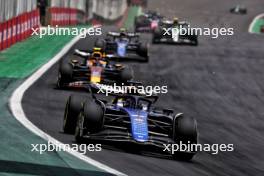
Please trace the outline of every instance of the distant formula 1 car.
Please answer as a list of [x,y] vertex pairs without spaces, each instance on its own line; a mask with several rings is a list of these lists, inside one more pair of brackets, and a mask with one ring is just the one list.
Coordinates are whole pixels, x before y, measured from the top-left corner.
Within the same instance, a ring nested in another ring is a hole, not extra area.
[[[72,134],[75,132],[76,141],[80,143],[87,141],[100,141],[123,142],[130,144],[134,144],[138,146],[146,146],[147,149],[154,148],[158,151],[168,153],[163,150],[165,144],[177,144],[182,143],[197,144],[197,127],[195,119],[185,116],[181,113],[175,114],[174,110],[157,108],[152,105],[157,101],[157,96],[150,97],[133,95],[116,95],[111,102],[98,99],[93,95],[93,96],[87,98],[75,96],[70,96],[67,102],[65,110],[63,127],[64,132]],[[174,153],[170,153],[175,159],[188,160],[192,159],[196,152],[194,151],[178,151]]]
[[247,14],[247,10],[246,7],[245,7],[241,5],[237,5],[236,7],[230,9],[230,13],[237,14],[241,14],[242,15]]
[[[161,22],[159,27],[154,30],[152,41],[154,43],[162,43],[181,44],[186,44],[198,46],[198,36],[193,34],[191,35],[192,34],[181,35],[181,33],[180,32],[176,33],[178,34],[173,36],[172,29],[177,29],[179,32],[183,27],[184,28],[188,28],[190,24],[186,22],[179,22],[177,18],[173,19],[175,20],[164,20]],[[168,30],[170,29],[169,33],[165,31]]]
[[69,62],[62,62],[60,65],[57,83],[57,88],[82,88],[91,87],[95,90],[100,88],[100,84],[126,83],[133,78],[133,70],[130,68],[120,64],[116,63],[110,62],[109,58],[101,51],[101,48],[94,48],[94,51],[90,53],[77,50],[76,49],[75,54],[81,57],[83,61],[73,60]]
[[106,39],[99,39],[95,42],[95,46],[98,47],[103,48],[104,51],[110,56],[114,58],[119,59],[119,61],[133,60],[137,61],[148,62],[149,55],[148,54],[148,44],[139,41],[139,34],[126,32],[126,30],[121,28],[121,32],[109,32]]
[[135,28],[135,32],[151,32],[159,26],[159,23],[163,18],[160,14],[154,11],[149,11],[141,15],[136,17],[135,20],[134,24]]

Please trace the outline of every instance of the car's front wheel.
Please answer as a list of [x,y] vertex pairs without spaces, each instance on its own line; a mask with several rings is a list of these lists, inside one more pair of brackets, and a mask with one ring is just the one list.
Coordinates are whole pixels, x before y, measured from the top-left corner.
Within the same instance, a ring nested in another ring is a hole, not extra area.
[[82,108],[82,105],[85,100],[85,97],[79,96],[73,96],[71,95],[68,99],[66,105],[64,113],[63,126],[63,131],[66,133],[70,134],[74,134],[74,132],[78,116]]
[[78,117],[75,130],[75,139],[77,143],[84,143],[84,139],[83,136],[86,132],[86,130],[84,126],[85,122],[85,118],[84,117],[83,112],[81,112]]
[[97,132],[101,130],[102,130],[104,123],[104,112],[102,106],[96,102],[91,99],[86,99],[88,100],[84,103],[83,114],[85,120],[83,121],[85,122],[84,126],[87,130],[87,131],[92,133],[93,132]]
[[[176,116],[173,123],[173,136],[172,134],[173,139],[178,145],[197,144],[197,135],[198,137],[197,128],[197,123],[195,119],[191,117],[185,116],[183,114],[179,114],[181,115]],[[196,151],[177,151],[172,154],[173,158],[179,160],[183,160],[187,161],[191,160],[196,153]]]
[[144,57],[147,58],[146,62],[147,60],[148,62],[148,50],[149,46],[148,43],[142,43],[139,45],[138,52],[139,55]]

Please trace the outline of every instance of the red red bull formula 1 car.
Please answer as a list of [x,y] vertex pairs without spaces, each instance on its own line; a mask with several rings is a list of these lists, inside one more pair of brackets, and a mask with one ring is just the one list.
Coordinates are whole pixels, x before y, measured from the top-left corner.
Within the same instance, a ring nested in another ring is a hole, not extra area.
[[91,87],[96,90],[100,89],[101,85],[117,83],[115,84],[127,83],[132,80],[133,76],[133,71],[130,67],[110,61],[110,59],[103,53],[101,48],[94,48],[93,52],[87,52],[75,50],[75,55],[82,57],[82,60],[71,60],[66,62],[62,62],[60,65],[57,83],[57,88],[84,88]]

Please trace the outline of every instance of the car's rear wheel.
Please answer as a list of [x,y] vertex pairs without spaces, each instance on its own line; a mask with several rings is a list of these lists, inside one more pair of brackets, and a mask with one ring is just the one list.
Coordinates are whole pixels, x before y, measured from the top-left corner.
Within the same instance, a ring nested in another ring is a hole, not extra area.
[[64,84],[68,83],[72,80],[73,72],[73,65],[67,62],[62,62],[60,65],[58,76],[57,85],[58,88],[62,88]]
[[[173,139],[178,145],[183,144],[197,144],[197,135],[198,137],[197,130],[197,123],[195,119],[187,116],[183,116],[183,114],[178,115],[180,116],[175,117],[173,124]],[[188,161],[192,159],[196,152],[196,151],[185,152],[183,151],[175,151],[173,155],[172,153],[173,158],[179,160],[183,160]]]
[[247,9],[242,9],[242,14],[247,14]]
[[198,36],[192,36],[193,45],[196,46],[198,46]]
[[63,127],[63,131],[66,133],[70,134],[74,134],[75,129],[76,125],[76,122],[79,114],[82,108],[82,105],[85,100],[85,97],[79,96],[73,96],[71,95],[68,99],[66,105],[64,113]]
[[146,59],[146,63],[148,60],[148,47],[149,49],[148,43],[141,43],[139,46],[138,50],[138,54],[141,56],[145,57]]
[[132,68],[127,66],[123,68],[120,73],[120,81],[124,83],[133,79],[134,75],[134,72]]
[[162,29],[159,27],[158,27],[154,29],[153,33],[152,42],[153,44],[158,43],[158,42],[162,36]]

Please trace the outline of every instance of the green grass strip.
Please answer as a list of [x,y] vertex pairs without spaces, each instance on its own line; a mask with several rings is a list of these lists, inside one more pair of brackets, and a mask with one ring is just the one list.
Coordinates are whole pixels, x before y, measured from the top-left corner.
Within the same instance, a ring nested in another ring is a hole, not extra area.
[[253,30],[252,32],[256,33],[260,33],[261,27],[262,26],[264,26],[264,19],[263,18],[261,19],[257,19],[254,24],[253,27],[252,31]]
[[0,77],[13,78],[25,78],[31,74],[42,65],[48,61],[61,50],[63,46],[71,40],[74,36],[67,35],[63,36],[55,35],[50,36],[46,35],[41,38],[37,36],[33,36],[26,40],[22,42],[20,42],[5,50],[0,53]]
[[129,8],[128,15],[123,27],[127,28],[128,29],[132,28],[133,26],[135,17],[139,15],[140,12],[141,14],[141,7],[136,6],[132,6],[134,7]]

